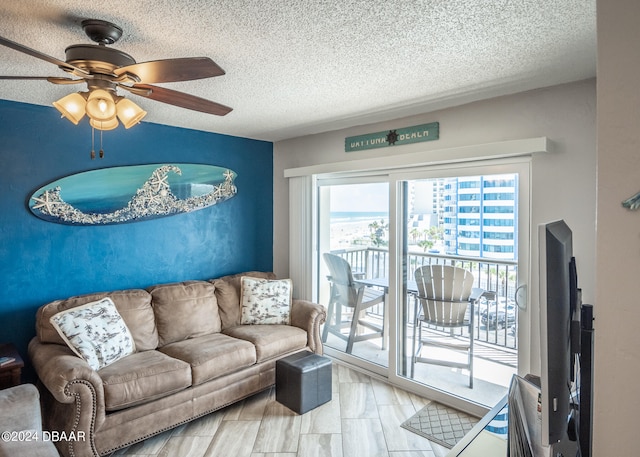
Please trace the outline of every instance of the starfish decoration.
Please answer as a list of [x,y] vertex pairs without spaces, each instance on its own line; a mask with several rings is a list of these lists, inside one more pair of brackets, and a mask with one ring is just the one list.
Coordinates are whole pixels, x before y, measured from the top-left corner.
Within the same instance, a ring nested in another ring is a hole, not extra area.
[[162,198],[158,195],[156,194],[152,194],[147,196],[146,201],[147,201],[149,205],[158,206],[163,204]]
[[35,209],[40,209],[41,212],[51,215],[53,215],[53,211],[54,206],[59,204],[59,202],[50,199],[51,195],[50,191],[46,191],[39,197],[32,197],[36,202],[33,207]]
[[149,181],[152,186],[155,186],[155,191],[159,191],[161,188],[170,186],[169,185],[167,181],[168,177],[166,174],[160,175],[156,173],[155,172],[151,180]]
[[393,145],[397,142],[398,138],[398,136],[396,130],[390,130],[390,132],[388,133],[386,138],[389,145]]
[[232,181],[233,179],[233,174],[230,170],[226,170],[224,173],[225,180],[228,181]]
[[215,198],[219,198],[223,196],[224,195],[223,190],[223,186],[219,185],[221,186],[215,186],[214,188],[213,195]]

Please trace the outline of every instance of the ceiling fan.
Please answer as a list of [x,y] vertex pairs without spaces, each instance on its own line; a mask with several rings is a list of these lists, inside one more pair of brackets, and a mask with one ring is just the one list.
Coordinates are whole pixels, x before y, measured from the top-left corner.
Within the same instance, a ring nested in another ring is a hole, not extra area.
[[225,71],[208,57],[175,58],[138,63],[128,54],[107,46],[116,42],[123,34],[122,28],[104,20],[88,19],[81,22],[82,28],[89,38],[98,44],[78,44],[65,48],[66,61],[60,60],[0,36],[0,44],[51,63],[66,71],[71,76],[0,76],[1,80],[45,80],[54,84],[69,84],[86,83],[88,91],[75,93],[64,97],[53,104],[67,119],[76,124],[87,114],[93,127],[99,130],[110,130],[118,126],[118,118],[127,129],[138,123],[146,113],[132,102],[118,95],[116,89],[122,89],[136,95],[187,109],[220,116],[227,114],[233,109],[224,105],[185,93],[152,85],[150,83],[167,83],[194,80],[224,75]]

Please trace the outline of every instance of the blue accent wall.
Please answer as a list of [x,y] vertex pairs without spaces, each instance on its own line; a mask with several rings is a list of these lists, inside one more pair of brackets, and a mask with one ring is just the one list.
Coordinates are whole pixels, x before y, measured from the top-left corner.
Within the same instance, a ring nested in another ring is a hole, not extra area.
[[[128,130],[121,128],[103,134],[104,159],[90,160],[91,130],[85,119],[76,127],[64,118],[53,108],[0,100],[0,342],[14,342],[27,362],[27,344],[35,334],[35,312],[39,306],[56,299],[93,292],[146,287],[154,284],[195,279],[207,279],[249,270],[271,271],[273,262],[273,144],[268,142],[154,124],[144,122]],[[230,168],[238,174],[235,183],[239,191],[235,197],[203,210],[140,222],[102,226],[71,226],[48,222],[35,217],[28,209],[28,199],[37,188],[53,180],[86,170],[127,165],[180,162],[209,164]],[[96,131],[96,155],[99,149],[99,132]],[[223,124],[225,119],[211,120]],[[176,116],[180,115],[181,108],[176,108]]]

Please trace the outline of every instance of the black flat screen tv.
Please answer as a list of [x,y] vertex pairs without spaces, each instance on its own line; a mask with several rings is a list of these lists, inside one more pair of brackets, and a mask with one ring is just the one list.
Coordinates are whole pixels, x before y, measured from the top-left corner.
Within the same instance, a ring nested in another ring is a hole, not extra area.
[[579,293],[577,287],[577,275],[572,250],[572,232],[563,220],[539,225],[539,265],[541,348],[541,407],[542,445],[551,445],[560,441],[566,436],[571,404],[572,385],[575,380],[575,356],[577,349],[572,343],[572,322],[579,311]]

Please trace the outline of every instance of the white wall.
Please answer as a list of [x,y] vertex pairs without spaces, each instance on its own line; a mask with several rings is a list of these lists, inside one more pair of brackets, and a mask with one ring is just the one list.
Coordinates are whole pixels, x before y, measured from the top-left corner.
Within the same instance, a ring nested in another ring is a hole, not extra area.
[[[289,277],[288,197],[288,183],[284,176],[285,169],[455,147],[546,136],[552,141],[554,153],[535,155],[532,162],[531,259],[531,314],[530,347],[539,347],[539,324],[537,298],[537,224],[564,218],[574,231],[574,253],[577,258],[579,277],[585,303],[594,303],[595,253],[596,132],[596,80],[587,80],[478,102],[417,116],[282,141],[274,144],[274,270],[279,277]],[[436,121],[440,123],[440,139],[431,142],[348,153],[344,152],[344,137],[427,123]],[[530,360],[529,372],[539,373],[540,362],[535,349]]]
[[595,344],[594,456],[599,457],[639,455],[637,415],[640,410],[640,396],[637,389],[640,376],[640,305],[637,295],[640,272],[640,212],[631,212],[621,207],[621,201],[640,191],[640,92],[638,88],[640,71],[640,53],[637,48],[640,41],[640,3],[636,0],[597,0],[598,21],[597,146],[597,267],[596,271]]
[[[477,144],[545,136],[552,140],[556,152],[535,157],[533,161],[532,226],[545,221],[564,218],[574,230],[574,245],[585,301],[593,302],[595,223],[595,80],[589,80],[502,97],[394,121],[351,128],[277,142],[274,146],[274,270],[279,277],[288,276],[288,185],[284,175],[284,169],[320,164],[369,158]],[[344,152],[344,137],[431,122],[440,122],[440,139],[436,141],[348,153]]]

